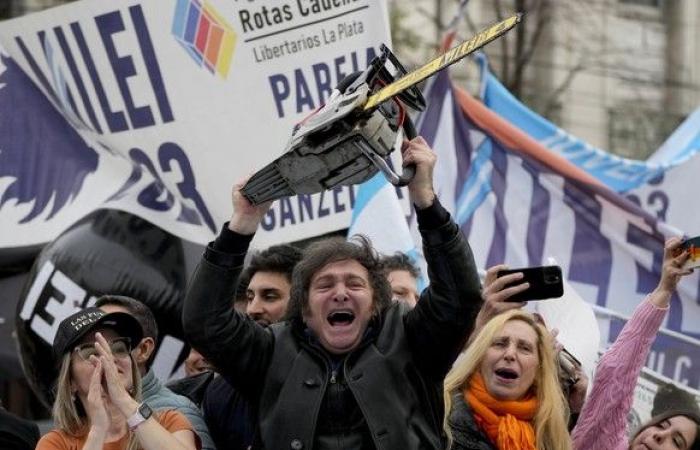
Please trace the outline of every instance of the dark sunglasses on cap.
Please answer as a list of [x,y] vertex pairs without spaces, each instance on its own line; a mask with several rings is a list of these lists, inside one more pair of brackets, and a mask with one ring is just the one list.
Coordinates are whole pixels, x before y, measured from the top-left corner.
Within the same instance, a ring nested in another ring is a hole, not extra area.
[[[131,347],[131,339],[126,337],[121,337],[108,342],[109,347],[113,355],[118,358],[125,358],[130,355]],[[87,343],[76,346],[73,350],[73,352],[77,353],[80,358],[88,362],[90,358],[93,355],[99,358],[99,353],[95,346],[95,342],[91,343]]]

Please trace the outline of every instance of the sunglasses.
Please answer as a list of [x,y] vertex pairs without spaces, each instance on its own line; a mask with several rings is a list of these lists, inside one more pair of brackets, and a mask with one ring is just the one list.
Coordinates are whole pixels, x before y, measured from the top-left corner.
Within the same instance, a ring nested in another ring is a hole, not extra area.
[[[108,343],[111,353],[118,358],[125,358],[130,355],[131,347],[130,338],[125,337],[115,339]],[[73,351],[82,359],[89,362],[90,357],[94,355],[99,358],[99,353],[94,343],[86,343],[75,347]]]

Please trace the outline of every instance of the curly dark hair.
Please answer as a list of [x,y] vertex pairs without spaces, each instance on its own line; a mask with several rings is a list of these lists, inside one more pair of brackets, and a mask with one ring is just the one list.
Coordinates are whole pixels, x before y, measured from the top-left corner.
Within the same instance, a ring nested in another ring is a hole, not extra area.
[[413,278],[418,278],[420,275],[420,271],[416,265],[413,262],[409,256],[402,252],[397,252],[392,255],[382,257],[385,274],[387,275],[391,272],[400,270],[408,272]]
[[280,273],[286,276],[287,280],[291,283],[293,270],[296,265],[302,258],[303,254],[301,250],[291,245],[285,244],[274,245],[260,252],[256,253],[252,256],[248,265],[244,270],[240,278],[249,281],[258,271]]
[[369,282],[373,292],[373,305],[376,313],[380,312],[391,304],[391,289],[384,272],[384,268],[380,258],[367,237],[360,235],[356,235],[349,241],[339,237],[325,239],[311,244],[304,252],[304,257],[296,266],[293,273],[291,295],[286,319],[301,319],[308,308],[308,293],[311,281],[314,275],[325,266],[334,262],[349,260],[355,260],[368,270]]

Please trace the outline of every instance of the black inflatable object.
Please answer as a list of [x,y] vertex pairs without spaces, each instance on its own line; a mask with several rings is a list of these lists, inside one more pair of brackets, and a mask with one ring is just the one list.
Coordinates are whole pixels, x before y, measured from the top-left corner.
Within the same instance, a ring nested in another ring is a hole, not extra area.
[[44,248],[37,258],[23,289],[16,313],[16,324],[20,357],[25,375],[30,385],[42,402],[48,406],[53,400],[53,389],[57,372],[57,363],[52,356],[51,345],[59,322],[78,308],[84,307],[100,295],[107,294],[126,295],[142,301],[150,307],[156,316],[161,336],[167,335],[182,338],[181,309],[186,283],[186,274],[182,244],[180,240],[141,218],[124,212],[112,210],[97,210],[72,226]]

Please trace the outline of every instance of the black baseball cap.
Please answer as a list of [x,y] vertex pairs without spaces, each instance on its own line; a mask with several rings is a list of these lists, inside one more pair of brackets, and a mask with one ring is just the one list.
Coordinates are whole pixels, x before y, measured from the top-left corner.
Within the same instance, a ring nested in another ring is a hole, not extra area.
[[59,325],[53,344],[53,351],[55,356],[59,358],[66,353],[71,351],[76,344],[88,333],[97,328],[110,328],[116,331],[120,337],[129,337],[133,346],[137,345],[141,340],[143,336],[143,331],[141,325],[132,315],[122,312],[107,313],[96,307],[88,307],[73,314],[64,319]]

